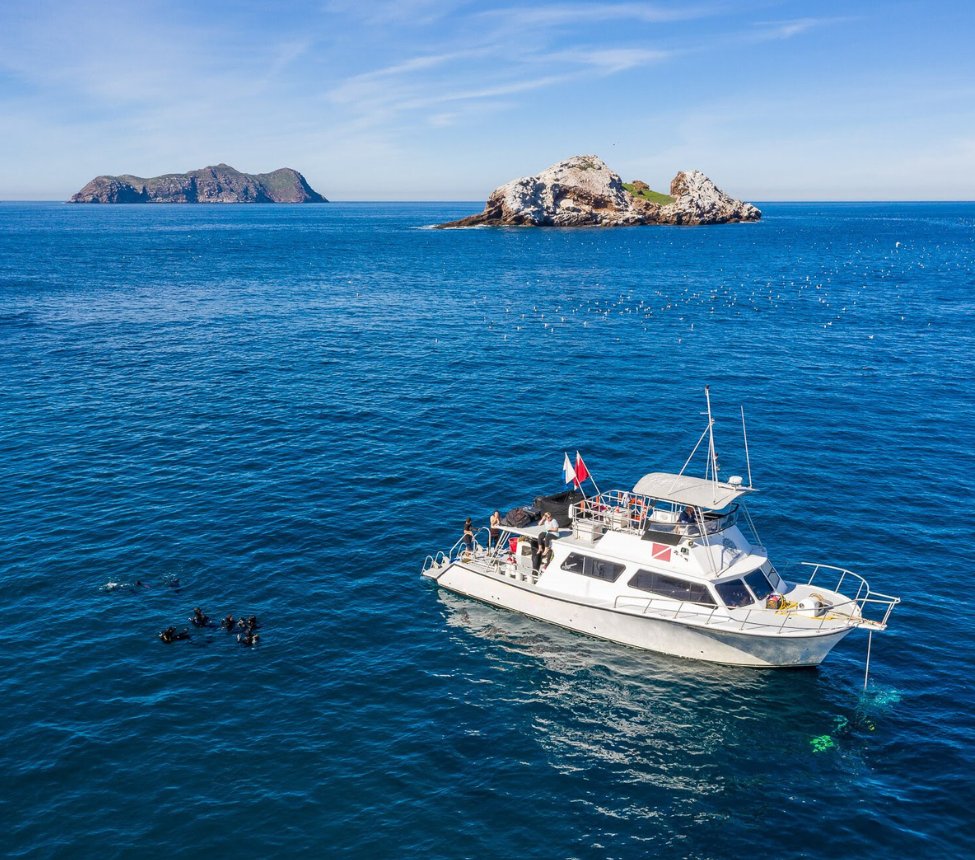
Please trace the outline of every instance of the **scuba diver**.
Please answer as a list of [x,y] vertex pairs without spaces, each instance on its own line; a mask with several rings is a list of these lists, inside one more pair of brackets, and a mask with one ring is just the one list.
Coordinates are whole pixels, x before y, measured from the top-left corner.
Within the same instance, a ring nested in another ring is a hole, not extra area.
[[210,620],[208,616],[203,613],[201,609],[198,607],[194,609],[194,615],[189,619],[193,624],[194,626],[201,627],[206,627],[209,623]]
[[188,639],[190,638],[188,630],[176,631],[175,627],[171,626],[159,633],[159,637],[162,642],[169,644],[176,641]]
[[254,631],[259,628],[259,623],[257,617],[253,615],[246,619],[241,615],[237,621],[237,627],[240,631],[245,633]]
[[259,634],[254,633],[252,629],[248,629],[243,633],[237,635],[237,641],[244,646],[248,647],[252,647],[258,643],[260,638]]
[[221,623],[221,627],[228,633],[233,631],[235,624],[235,620],[232,614],[228,614]]

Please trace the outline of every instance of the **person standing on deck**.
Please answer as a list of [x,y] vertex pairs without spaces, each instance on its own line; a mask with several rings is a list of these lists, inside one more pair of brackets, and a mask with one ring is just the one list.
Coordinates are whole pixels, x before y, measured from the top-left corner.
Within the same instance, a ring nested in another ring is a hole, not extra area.
[[501,532],[501,519],[499,511],[495,510],[490,517],[489,526],[489,548],[492,548],[496,546],[500,538]]

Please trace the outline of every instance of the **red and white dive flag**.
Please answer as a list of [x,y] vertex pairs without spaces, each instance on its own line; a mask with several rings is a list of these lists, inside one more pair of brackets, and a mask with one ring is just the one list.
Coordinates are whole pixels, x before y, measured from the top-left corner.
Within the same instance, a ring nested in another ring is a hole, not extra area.
[[651,553],[653,558],[665,562],[671,562],[671,549],[668,545],[660,544],[654,542],[651,546]]
[[589,479],[590,475],[582,458],[578,451],[576,453],[575,480],[578,485],[580,485],[588,479]]
[[564,453],[564,461],[563,468],[565,483],[572,483],[576,481],[576,472],[573,468],[567,453]]

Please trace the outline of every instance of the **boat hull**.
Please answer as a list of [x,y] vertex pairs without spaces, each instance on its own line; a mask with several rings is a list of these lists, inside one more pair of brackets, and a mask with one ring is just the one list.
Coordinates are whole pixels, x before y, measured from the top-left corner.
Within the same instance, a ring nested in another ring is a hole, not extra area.
[[535,586],[473,569],[461,562],[454,562],[440,568],[433,568],[425,573],[441,586],[456,593],[598,638],[668,655],[723,664],[761,668],[817,666],[852,629],[848,627],[803,636],[761,635],[744,633],[711,625],[706,627],[663,618],[631,613],[579,602],[546,593]]

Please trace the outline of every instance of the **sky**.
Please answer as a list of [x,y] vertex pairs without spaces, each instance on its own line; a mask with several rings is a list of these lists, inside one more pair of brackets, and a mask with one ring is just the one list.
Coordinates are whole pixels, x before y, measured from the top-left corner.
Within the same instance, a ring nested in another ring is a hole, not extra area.
[[251,174],[289,166],[302,172],[314,188],[333,200],[483,200],[498,185],[578,154],[597,154],[626,181],[639,178],[664,191],[678,170],[701,169],[725,191],[747,200],[975,200],[975,3],[943,0],[868,2],[745,0],[631,2],[444,0],[278,0],[4,0],[0,5],[0,200],[64,200],[96,175],[128,173],[146,177],[224,162]]

